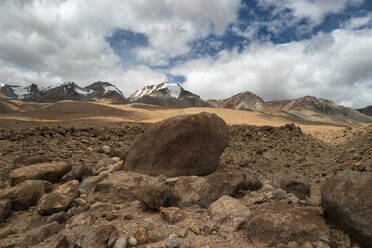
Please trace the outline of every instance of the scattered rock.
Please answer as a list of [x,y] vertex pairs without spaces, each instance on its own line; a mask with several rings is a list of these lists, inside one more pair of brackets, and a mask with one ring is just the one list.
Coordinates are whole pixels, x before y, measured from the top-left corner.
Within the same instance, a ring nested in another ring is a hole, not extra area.
[[227,145],[229,134],[226,123],[215,114],[203,112],[199,114],[178,116],[160,122],[152,125],[130,148],[125,161],[125,169],[154,176],[163,175],[170,177],[198,175],[203,176],[214,172],[217,168],[220,156]]
[[166,248],[175,248],[179,247],[179,243],[177,234],[174,233],[170,235],[167,239],[165,243]]
[[275,177],[273,184],[274,186],[282,189],[289,193],[296,195],[299,199],[304,200],[307,198],[305,197],[310,197],[310,186],[298,180],[286,178],[281,178],[277,177],[276,179]]
[[136,200],[136,197],[139,191],[144,187],[151,185],[160,185],[163,183],[161,179],[145,175],[132,172],[121,171],[117,171],[106,178],[102,181],[97,184],[92,195],[93,198],[97,201],[107,202],[108,201],[114,203],[120,203],[124,201]]
[[41,198],[39,203],[38,210],[41,215],[50,215],[57,212],[65,211],[72,201],[72,200],[78,196],[78,190],[79,184],[77,180],[74,180],[57,187],[53,192],[46,194]]
[[213,221],[214,221],[219,225],[221,229],[228,232],[232,232],[238,230],[240,227],[247,219],[250,216],[251,212],[248,207],[243,204],[238,200],[229,196],[225,195],[216,201],[212,203],[209,207],[209,211]]
[[65,223],[69,218],[67,213],[62,211],[63,212],[59,212],[52,215],[48,218],[48,222],[51,223],[56,221],[61,224]]
[[27,180],[45,180],[54,183],[60,179],[67,173],[71,170],[71,166],[65,162],[52,162],[48,163],[44,163],[36,164],[20,168],[12,171],[9,176],[10,181],[11,185],[15,185],[23,182]]
[[328,227],[322,218],[318,215],[316,210],[308,207],[303,207],[291,206],[273,201],[271,202],[262,204],[258,208],[248,219],[245,225],[245,228],[247,232],[248,238],[252,244],[265,247],[277,247],[278,244],[285,242],[295,241],[301,243],[318,241],[321,236],[325,239],[329,239]]
[[117,161],[111,158],[101,158],[103,159],[99,160],[95,167],[97,168],[95,169],[99,169],[105,167],[109,167],[107,166],[113,165],[119,161]]
[[367,247],[372,246],[372,174],[368,173],[363,173],[352,171],[342,171],[322,185],[322,206],[328,218],[335,222],[343,229],[362,244]]
[[130,247],[136,247],[138,244],[137,240],[135,239],[137,238],[131,237],[128,239],[128,243]]
[[165,208],[161,207],[159,210],[161,218],[171,224],[174,224],[178,222],[183,219],[183,214],[182,210],[176,207],[171,207]]
[[97,217],[91,212],[89,211],[84,213],[77,215],[70,219],[66,225],[64,231],[66,237],[70,243],[78,246],[79,247],[104,248],[108,248],[108,242],[110,238],[112,232],[117,232],[116,228],[112,226],[108,226],[96,223]]
[[38,180],[28,180],[11,188],[3,190],[0,194],[0,199],[8,199],[12,201],[14,210],[24,210],[36,204],[40,198],[44,193],[44,185],[42,181]]
[[103,180],[109,175],[107,174],[99,174],[101,175],[89,177],[85,179],[81,182],[79,187],[83,190],[89,192],[93,191],[96,185]]
[[148,230],[146,228],[142,227],[141,227],[135,232],[134,237],[137,241],[139,246],[140,245],[141,245],[149,243],[149,237]]
[[11,201],[7,199],[2,199],[4,200],[0,200],[0,223],[1,223],[10,215],[12,208],[12,203]]
[[34,246],[40,243],[46,239],[47,238],[59,232],[62,227],[58,222],[55,222],[39,227],[28,232],[25,235],[20,244],[24,247]]
[[273,191],[273,195],[274,199],[280,200],[288,198],[287,197],[287,192],[280,188],[278,188]]
[[111,150],[112,150],[110,146],[106,145],[105,144],[102,148],[105,154],[106,153],[107,154],[111,152]]
[[113,248],[126,248],[128,247],[128,243],[127,236],[123,235],[119,237],[116,241]]

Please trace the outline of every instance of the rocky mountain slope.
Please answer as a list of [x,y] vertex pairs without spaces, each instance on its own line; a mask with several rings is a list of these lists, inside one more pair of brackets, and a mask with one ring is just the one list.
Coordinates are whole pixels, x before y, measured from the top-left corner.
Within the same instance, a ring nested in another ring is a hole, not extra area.
[[256,95],[248,91],[245,92],[241,93],[240,93],[233,96],[227,99],[221,100],[208,100],[208,103],[216,107],[223,108],[227,108],[241,110],[260,111],[264,102],[265,101]]
[[107,82],[96,82],[88,86],[83,88],[72,82],[67,82],[55,87],[40,88],[35,83],[25,87],[4,84],[0,85],[0,92],[2,96],[0,97],[10,99],[16,99],[28,101],[41,102],[55,102],[65,100],[88,101],[101,101],[116,104],[128,103],[121,91],[113,85]]
[[350,108],[335,104],[335,103],[329,100],[317,98],[312,96],[307,96],[303,97],[290,100],[284,100],[265,102],[265,107],[262,111],[267,113],[276,114],[281,114],[290,115],[301,118],[306,120],[319,122],[330,123],[338,123],[355,124],[370,123],[372,122],[372,118]]
[[367,107],[360,109],[358,109],[356,110],[366,115],[371,116],[372,116],[372,104],[371,106],[367,106]]
[[371,117],[350,108],[335,104],[335,103],[329,100],[317,98],[312,96],[307,96],[289,100],[278,100],[266,102],[256,95],[250,92],[244,92],[223,100],[209,100],[208,102],[219,108],[226,108],[246,110],[265,113],[267,114],[279,116],[286,116],[292,118],[298,118],[309,121],[316,122],[330,123],[343,125],[346,124],[355,124],[372,123],[372,119]]
[[165,82],[162,83],[147,86],[142,89],[135,92],[128,98],[131,102],[148,104],[165,106],[172,107],[178,107],[182,108],[189,107],[213,107],[198,96],[184,89],[180,84]]

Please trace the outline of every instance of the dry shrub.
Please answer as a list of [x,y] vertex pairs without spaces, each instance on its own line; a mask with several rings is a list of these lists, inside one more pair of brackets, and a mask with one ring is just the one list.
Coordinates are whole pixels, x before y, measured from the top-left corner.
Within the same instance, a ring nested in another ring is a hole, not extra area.
[[180,199],[180,198],[174,191],[171,187],[164,185],[158,186],[153,185],[142,188],[137,195],[137,199],[143,203],[144,203],[147,208],[152,209],[159,210],[160,207],[165,207],[176,206]]

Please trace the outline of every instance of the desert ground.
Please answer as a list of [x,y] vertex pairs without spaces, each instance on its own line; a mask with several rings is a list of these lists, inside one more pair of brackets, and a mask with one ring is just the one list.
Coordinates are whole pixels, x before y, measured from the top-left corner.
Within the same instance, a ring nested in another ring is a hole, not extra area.
[[[220,158],[219,166],[216,173],[226,178],[221,179],[235,190],[225,191],[239,201],[253,213],[262,206],[273,204],[274,209],[280,209],[282,205],[314,211],[321,216],[320,200],[320,188],[323,183],[340,171],[347,169],[370,172],[372,168],[372,125],[354,126],[338,126],[321,123],[315,123],[252,112],[226,109],[202,108],[172,109],[143,104],[121,105],[66,101],[54,103],[27,103],[19,101],[0,101],[0,187],[5,191],[11,187],[9,175],[14,170],[38,163],[63,161],[75,168],[88,169],[77,180],[81,183],[88,179],[100,176],[104,169],[97,167],[99,163],[113,166],[121,160],[128,149],[152,124],[175,116],[205,112],[215,113],[227,123],[230,135],[228,144]],[[99,228],[111,226],[127,237],[137,237],[139,247],[296,247],[302,248],[315,247],[362,247],[355,239],[325,219],[328,236],[324,239],[306,241],[307,233],[299,236],[293,241],[290,236],[272,241],[249,235],[249,227],[240,226],[233,232],[225,231],[212,217],[208,204],[193,204],[181,207],[183,219],[175,223],[163,220],[158,212],[145,209],[137,200],[117,201],[110,199],[112,192],[90,192],[86,189],[78,191],[80,196],[75,198],[63,214],[40,215],[36,204],[20,211],[12,211],[7,219],[0,224],[0,247],[109,247],[109,238],[100,246],[73,246],[64,240],[68,232],[74,233],[73,226],[90,223],[92,229],[79,229],[81,242],[90,235],[97,236],[96,243],[103,242],[97,232],[106,233]],[[283,177],[299,181],[309,186],[311,193],[307,198],[299,199],[292,194],[278,197],[274,190],[277,179]],[[241,173],[250,180],[259,182],[267,188],[245,187],[236,192],[234,187],[235,175]],[[72,179],[70,173],[58,181],[44,185],[51,191]],[[149,244],[141,245],[139,234],[141,227],[145,228]],[[169,246],[170,234],[176,234],[178,246]],[[94,221],[88,222],[77,217],[86,218],[94,215]],[[209,187],[213,187],[213,174],[211,180]],[[295,227],[288,225],[289,233]],[[269,193],[271,185],[275,193]],[[298,220],[299,226],[306,220]],[[265,234],[275,236],[273,231]],[[201,192],[198,197],[203,201]]]

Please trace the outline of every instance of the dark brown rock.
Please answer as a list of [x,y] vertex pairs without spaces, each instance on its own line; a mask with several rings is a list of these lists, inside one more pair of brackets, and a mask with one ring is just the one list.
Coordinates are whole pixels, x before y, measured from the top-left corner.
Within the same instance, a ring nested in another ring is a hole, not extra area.
[[263,203],[248,219],[245,226],[248,238],[251,244],[260,247],[278,247],[277,245],[281,243],[286,243],[293,241],[304,243],[308,241],[311,242],[315,242],[319,240],[329,240],[328,227],[322,218],[318,214],[316,210],[308,207],[298,207],[290,206],[277,202]]
[[342,171],[322,185],[322,206],[327,216],[367,248],[372,246],[372,176],[370,173],[363,173],[352,171]]
[[52,192],[44,195],[39,202],[38,210],[41,215],[50,215],[61,211],[65,211],[72,201],[72,200],[78,196],[79,184],[77,180],[74,180],[59,186]]
[[0,223],[1,223],[10,215],[12,208],[12,204],[10,200],[6,199],[2,200],[0,200]]
[[65,162],[53,162],[49,163],[44,163],[36,164],[16,169],[10,173],[9,177],[11,185],[15,185],[23,182],[27,180],[45,180],[54,183],[56,182],[71,170],[71,166]]
[[195,175],[199,175],[203,176],[214,172],[217,168],[220,156],[227,145],[228,141],[229,135],[226,123],[215,114],[203,112],[199,114],[178,116],[157,123],[150,127],[130,148],[125,163],[125,169],[154,176],[163,175],[170,177]]
[[295,195],[300,199],[304,200],[307,198],[305,197],[310,197],[310,193],[311,193],[309,185],[295,179],[285,178],[276,178],[275,180],[274,178],[273,186],[282,188],[284,190],[288,193],[291,193]]
[[44,193],[44,185],[42,181],[38,180],[28,180],[11,188],[3,190],[0,194],[0,199],[8,199],[12,201],[14,210],[24,210],[37,203],[37,202]]

